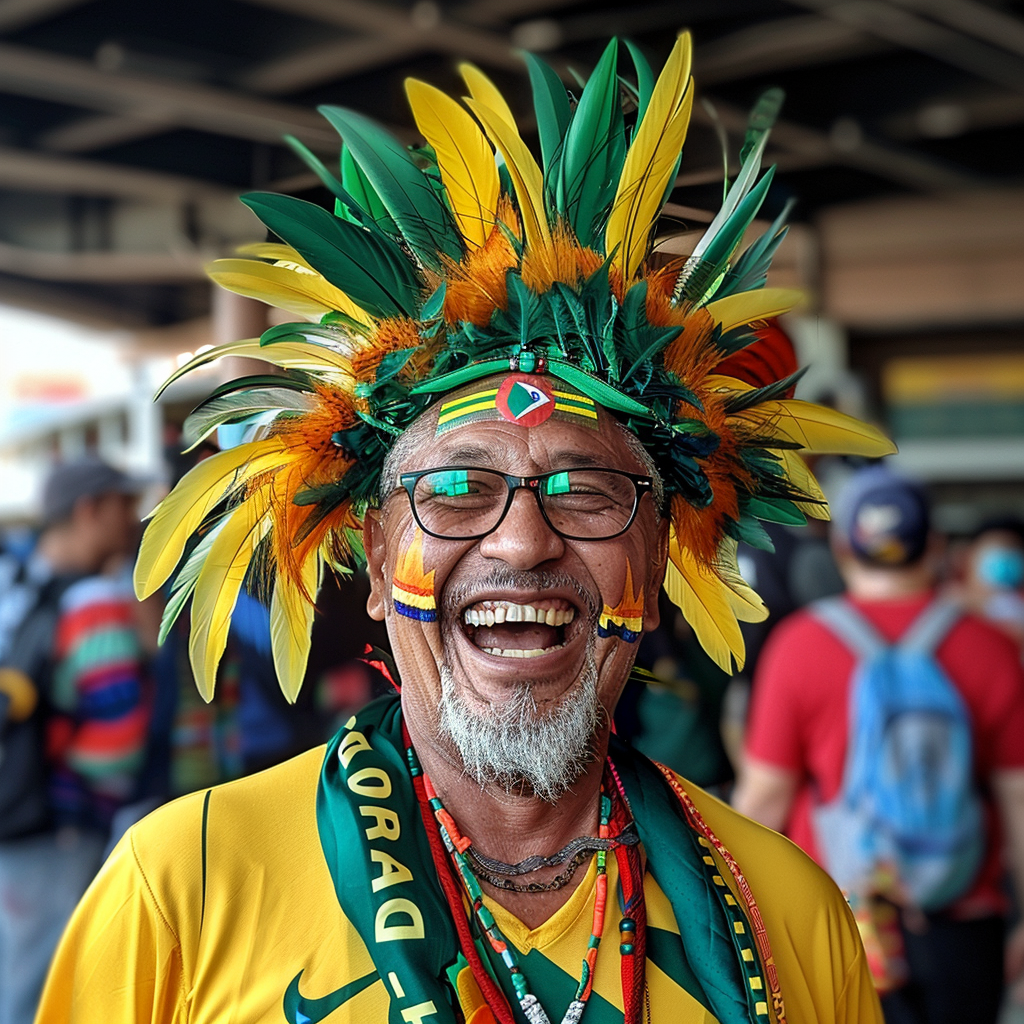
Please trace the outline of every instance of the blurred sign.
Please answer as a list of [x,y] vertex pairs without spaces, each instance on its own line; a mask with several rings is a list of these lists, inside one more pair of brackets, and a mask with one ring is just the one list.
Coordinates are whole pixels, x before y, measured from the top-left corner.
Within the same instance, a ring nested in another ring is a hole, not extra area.
[[882,374],[883,392],[888,408],[891,429],[896,439],[951,437],[1000,437],[1024,435],[1024,354],[1009,353],[966,356],[901,358],[887,362]]

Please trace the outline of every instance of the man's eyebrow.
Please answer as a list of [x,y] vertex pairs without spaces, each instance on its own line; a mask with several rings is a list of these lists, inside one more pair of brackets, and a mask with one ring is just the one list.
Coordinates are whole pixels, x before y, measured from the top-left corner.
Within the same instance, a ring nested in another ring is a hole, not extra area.
[[577,468],[606,467],[608,460],[606,456],[601,458],[589,453],[569,449],[556,453],[552,458],[552,465],[561,468]]
[[495,453],[494,446],[465,444],[444,453],[444,461],[449,465],[463,465],[486,464],[493,461]]

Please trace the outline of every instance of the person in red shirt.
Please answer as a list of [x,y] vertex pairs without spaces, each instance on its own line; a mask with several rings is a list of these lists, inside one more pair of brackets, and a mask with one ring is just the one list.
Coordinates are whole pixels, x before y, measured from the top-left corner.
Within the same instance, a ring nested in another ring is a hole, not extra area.
[[[1014,643],[973,614],[962,614],[935,650],[935,658],[964,700],[972,729],[975,783],[986,808],[986,847],[981,868],[967,891],[943,910],[926,914],[912,907],[891,908],[892,934],[880,936],[879,947],[891,960],[895,944],[903,971],[895,988],[879,984],[888,1024],[966,1021],[983,1024],[997,1020],[1005,975],[1024,996],[1024,926],[1018,926],[1004,943],[1004,849],[1018,897],[1024,895],[1024,676]],[[856,656],[819,618],[811,606],[786,618],[771,635],[758,663],[746,742],[746,759],[732,802],[741,812],[785,834],[823,865],[825,859],[814,832],[813,811],[838,796],[843,782],[850,728],[850,694]],[[899,640],[936,597],[927,501],[921,488],[876,466],[855,476],[834,506],[833,545],[848,589],[844,599],[890,644]]]

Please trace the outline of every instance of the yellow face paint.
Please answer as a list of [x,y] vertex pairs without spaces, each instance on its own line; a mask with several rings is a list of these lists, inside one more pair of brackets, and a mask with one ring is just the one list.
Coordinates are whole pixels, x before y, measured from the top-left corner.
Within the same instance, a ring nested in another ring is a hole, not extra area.
[[434,570],[424,573],[423,560],[423,534],[417,527],[411,545],[399,555],[393,580],[392,593],[395,609],[401,615],[425,622],[436,621],[437,615],[434,591]]
[[639,640],[643,629],[644,602],[641,592],[634,593],[631,567],[627,558],[626,565],[626,576],[623,595],[618,604],[613,608],[605,604],[598,621],[598,636],[603,637],[615,636],[629,643],[634,643]]

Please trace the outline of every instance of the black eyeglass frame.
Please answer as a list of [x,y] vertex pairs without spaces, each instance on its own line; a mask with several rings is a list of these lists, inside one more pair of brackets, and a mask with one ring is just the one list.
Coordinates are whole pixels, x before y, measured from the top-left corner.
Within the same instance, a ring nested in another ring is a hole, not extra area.
[[[556,535],[566,540],[577,541],[601,541],[614,539],[626,533],[636,519],[642,497],[646,493],[653,494],[653,481],[652,477],[609,468],[576,466],[527,477],[507,474],[497,470],[478,466],[455,465],[436,467],[404,474],[399,477],[400,489],[407,493],[415,522],[424,533],[437,539],[458,541],[481,540],[499,528],[508,514],[517,491],[523,489],[533,492],[541,514],[546,524]],[[634,501],[632,510],[624,526],[615,533],[606,536],[594,537],[577,536],[565,533],[553,525],[544,507],[541,485],[551,478],[570,471],[594,469],[624,477],[634,484]],[[421,478],[434,473],[460,470],[486,473],[500,477],[505,481],[507,489],[506,503],[494,526],[484,532],[462,536],[451,536],[437,533],[427,528],[422,521],[418,512],[414,495],[416,485]]]

